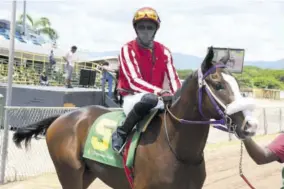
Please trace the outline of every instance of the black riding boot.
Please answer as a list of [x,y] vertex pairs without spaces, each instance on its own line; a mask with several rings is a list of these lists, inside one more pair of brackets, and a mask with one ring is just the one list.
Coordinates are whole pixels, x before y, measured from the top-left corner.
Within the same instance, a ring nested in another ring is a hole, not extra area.
[[121,153],[121,152],[123,145],[125,142],[128,135],[132,130],[136,123],[142,119],[142,116],[140,116],[136,113],[134,109],[133,108],[126,118],[125,121],[122,126],[119,126],[116,131],[112,134],[112,147],[116,152]]
[[141,101],[134,105],[133,109],[130,112],[126,118],[125,121],[122,126],[118,127],[116,131],[112,134],[112,146],[113,150],[119,152],[117,153],[121,153],[123,145],[126,139],[128,134],[130,133],[137,122],[143,119],[143,117],[147,115],[151,109],[155,107],[157,105],[158,101],[158,97],[151,93],[149,93],[142,96]]

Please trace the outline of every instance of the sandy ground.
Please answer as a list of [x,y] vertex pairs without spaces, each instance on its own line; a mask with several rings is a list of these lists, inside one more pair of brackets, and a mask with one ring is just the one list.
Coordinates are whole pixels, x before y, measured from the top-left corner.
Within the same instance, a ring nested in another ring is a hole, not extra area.
[[[216,144],[208,144],[205,150],[206,165],[207,171],[207,178],[203,189],[247,189],[249,188],[239,176],[238,173],[240,150],[240,141],[233,141],[231,142],[224,142]],[[257,165],[249,158],[245,150],[244,155],[243,170],[245,175],[254,186],[256,189],[276,189],[281,187],[281,165],[278,163],[273,163],[261,166]],[[46,174],[46,175],[35,177],[28,180],[4,185],[0,187],[2,189],[60,189],[61,187],[58,181],[56,174]],[[275,138],[276,135],[268,135],[264,136],[258,136],[253,138],[260,144],[263,145],[268,143]],[[93,189],[108,189],[108,187],[98,179],[88,188]]]
[[[13,142],[12,139],[13,132],[11,130],[8,137],[9,139],[8,155],[8,159],[6,164],[5,177],[5,182],[14,181],[26,180],[28,178],[40,175],[47,173],[51,173],[55,172],[54,167],[48,152],[44,137],[42,140],[32,140],[31,147],[27,150],[17,148]],[[259,127],[257,133],[260,134],[264,134],[265,132],[264,120],[263,111],[264,106],[266,110],[267,133],[271,134],[276,133],[281,129],[280,118],[280,111],[278,107],[284,105],[283,101],[272,101],[262,100],[257,103],[259,106],[254,112],[255,117],[259,120]],[[229,136],[227,132],[222,132],[216,129],[210,129],[209,136],[207,141],[209,144],[223,142],[229,140]],[[281,117],[282,123],[283,126],[284,112]],[[3,130],[0,130],[0,136],[3,134]],[[232,136],[233,140],[236,140],[236,137]],[[14,119],[18,119],[17,115]],[[284,111],[284,108],[281,109]]]

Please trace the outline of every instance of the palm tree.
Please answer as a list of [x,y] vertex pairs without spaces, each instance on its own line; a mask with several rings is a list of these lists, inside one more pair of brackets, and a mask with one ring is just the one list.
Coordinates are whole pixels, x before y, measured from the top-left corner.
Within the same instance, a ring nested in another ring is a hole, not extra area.
[[[31,28],[38,34],[44,34],[48,36],[52,41],[56,41],[59,37],[59,36],[56,30],[51,27],[51,23],[49,19],[45,17],[42,17],[37,20],[34,21],[32,17],[30,15],[26,14],[27,20],[28,20],[28,24],[27,25]],[[21,14],[18,21],[16,22],[19,24],[23,24],[23,14]]]
[[[29,22],[30,22],[29,25],[31,26],[35,25],[34,24],[32,17],[28,14],[26,14],[26,17]],[[18,22],[17,20],[17,24],[23,24],[23,19],[24,15],[22,13],[19,17]]]

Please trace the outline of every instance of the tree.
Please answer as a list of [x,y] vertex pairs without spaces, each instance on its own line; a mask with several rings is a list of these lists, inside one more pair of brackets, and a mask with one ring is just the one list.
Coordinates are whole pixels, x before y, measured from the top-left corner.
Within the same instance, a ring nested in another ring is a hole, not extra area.
[[[38,34],[44,34],[48,36],[52,41],[56,41],[59,37],[59,36],[56,30],[51,27],[51,23],[49,19],[45,17],[42,17],[37,20],[34,20],[30,15],[26,14],[27,20],[28,21],[27,26],[28,26]],[[22,14],[21,14],[17,22],[19,24],[23,24],[24,15]]]
[[[256,88],[277,89],[284,89],[284,70],[282,70],[262,69],[254,66],[244,66],[244,71],[240,74],[233,74],[237,79],[241,89],[248,88]],[[177,70],[180,79],[185,79],[192,71],[193,70]]]
[[177,70],[179,77],[179,78],[183,80],[187,78],[193,71],[191,70]]

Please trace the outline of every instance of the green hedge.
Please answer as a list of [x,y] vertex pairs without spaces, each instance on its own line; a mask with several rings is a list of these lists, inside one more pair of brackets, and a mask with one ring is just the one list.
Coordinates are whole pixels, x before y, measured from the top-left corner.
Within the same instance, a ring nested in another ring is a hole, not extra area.
[[[257,88],[278,89],[284,89],[284,70],[263,69],[253,66],[244,66],[244,69],[242,74],[234,74],[234,75],[238,80],[241,88],[253,88],[253,87]],[[185,79],[191,72],[192,74],[192,70],[177,70],[178,74],[180,78],[181,79]]]

